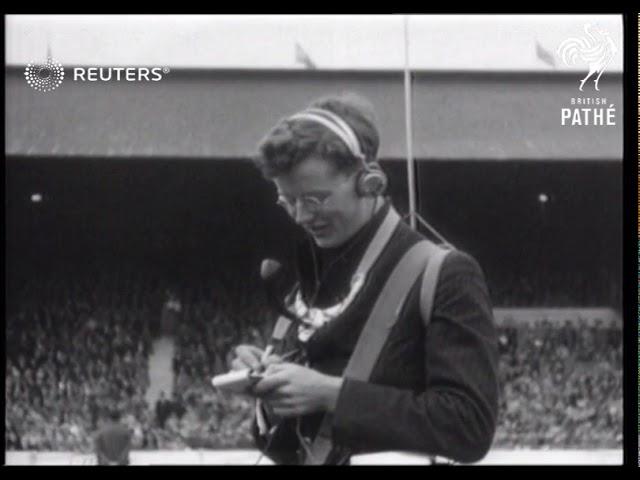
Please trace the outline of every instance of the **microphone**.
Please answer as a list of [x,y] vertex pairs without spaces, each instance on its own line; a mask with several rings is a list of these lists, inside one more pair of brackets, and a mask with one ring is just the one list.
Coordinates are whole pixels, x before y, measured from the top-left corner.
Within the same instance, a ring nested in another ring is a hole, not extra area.
[[292,323],[297,324],[302,323],[300,319],[293,313],[286,308],[284,304],[277,295],[275,289],[275,283],[278,276],[282,269],[281,263],[276,260],[267,258],[262,261],[260,271],[269,304],[279,315],[273,330],[270,343],[267,346],[263,355],[263,362],[275,349],[275,344],[280,343],[285,337]]
[[280,271],[282,267],[281,263],[278,261],[273,259],[267,258],[262,261],[260,269],[260,274],[262,279],[266,282],[272,281]]
[[288,310],[276,294],[275,289],[275,282],[282,269],[282,265],[278,260],[267,258],[262,261],[260,269],[260,275],[263,281],[269,305],[279,314],[294,322],[298,322],[300,321],[297,316]]

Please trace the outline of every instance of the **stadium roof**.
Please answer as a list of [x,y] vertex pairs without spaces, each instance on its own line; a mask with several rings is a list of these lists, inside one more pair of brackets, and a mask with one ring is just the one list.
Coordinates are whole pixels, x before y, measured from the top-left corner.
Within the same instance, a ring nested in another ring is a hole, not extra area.
[[[74,82],[69,74],[58,89],[46,93],[35,91],[26,83],[23,69],[9,68],[6,73],[6,152],[10,155],[133,157],[246,158],[254,153],[255,146],[270,127],[281,118],[307,105],[311,100],[328,93],[347,90],[361,93],[370,99],[376,108],[381,134],[380,157],[385,158],[406,158],[403,76],[401,72],[357,72],[250,70],[172,70],[157,82]],[[601,79],[599,97],[616,106],[617,124],[613,126],[561,126],[561,108],[570,106],[570,99],[581,96],[596,97],[591,83],[582,95],[577,88],[582,73],[504,73],[435,72],[416,74],[413,88],[414,156],[419,159],[496,159],[620,160],[622,155],[622,75],[606,72]]]
[[43,59],[49,46],[55,60],[65,65],[78,64],[102,66],[126,65],[186,68],[305,69],[307,57],[316,68],[330,70],[401,70],[405,62],[405,17],[408,18],[407,33],[410,66],[415,70],[550,71],[581,71],[585,65],[580,62],[566,64],[557,49],[569,38],[583,39],[588,42],[595,26],[607,30],[617,50],[607,67],[608,71],[621,72],[623,64],[622,45],[623,15],[572,15],[270,15],[8,15],[6,19],[6,60],[8,65],[22,65]]

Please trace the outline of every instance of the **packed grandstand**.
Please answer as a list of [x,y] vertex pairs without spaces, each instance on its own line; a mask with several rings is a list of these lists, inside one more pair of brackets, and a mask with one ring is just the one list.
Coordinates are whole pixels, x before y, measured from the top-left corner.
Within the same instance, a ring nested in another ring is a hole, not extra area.
[[[7,317],[6,450],[91,451],[93,435],[113,408],[123,412],[123,419],[134,432],[134,449],[251,448],[250,423],[253,414],[250,398],[221,394],[210,387],[210,376],[227,371],[232,347],[243,342],[264,345],[273,315],[254,285],[234,284],[232,278],[178,285],[166,281],[156,272],[121,268],[116,270],[101,266],[81,272],[65,272],[25,279]],[[622,334],[620,326],[582,326],[569,321],[555,328],[513,324],[499,327],[500,367],[502,394],[499,424],[493,446],[497,448],[617,448],[622,446]],[[173,362],[174,386],[164,400],[149,405],[144,396],[149,383],[149,361],[168,289],[172,289],[182,305],[174,337],[176,346]],[[553,293],[539,289],[538,294],[546,298]]]

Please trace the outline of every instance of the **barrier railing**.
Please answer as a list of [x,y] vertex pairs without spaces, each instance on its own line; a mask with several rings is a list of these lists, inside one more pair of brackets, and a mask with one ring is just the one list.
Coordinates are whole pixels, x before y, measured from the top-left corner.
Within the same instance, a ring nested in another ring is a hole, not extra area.
[[[623,460],[623,450],[492,450],[478,465],[621,465]],[[181,450],[179,451],[132,451],[130,457],[131,465],[254,465],[260,456],[258,450]],[[87,466],[96,464],[95,455],[71,452],[7,451],[5,456],[7,465],[68,465]],[[421,455],[399,452],[385,452],[354,456],[351,462],[355,465],[426,465],[430,462],[427,457]],[[268,465],[272,463],[264,457],[259,465]]]

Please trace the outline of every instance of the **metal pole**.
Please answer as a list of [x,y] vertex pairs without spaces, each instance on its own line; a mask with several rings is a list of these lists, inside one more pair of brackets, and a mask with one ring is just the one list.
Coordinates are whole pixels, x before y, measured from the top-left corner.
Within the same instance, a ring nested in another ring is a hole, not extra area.
[[412,229],[416,230],[416,222],[415,215],[416,211],[415,200],[415,184],[414,161],[412,147],[412,111],[411,88],[411,77],[409,63],[409,54],[408,15],[404,15],[405,54],[404,83],[405,97],[405,119],[407,147],[407,175],[408,187],[409,209],[409,215],[410,225]]

